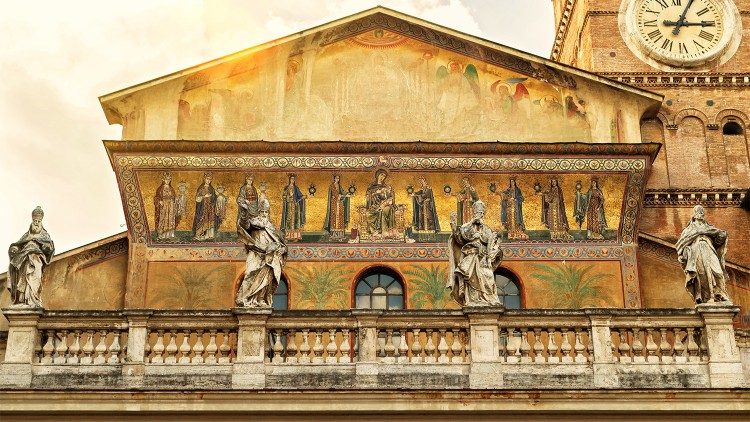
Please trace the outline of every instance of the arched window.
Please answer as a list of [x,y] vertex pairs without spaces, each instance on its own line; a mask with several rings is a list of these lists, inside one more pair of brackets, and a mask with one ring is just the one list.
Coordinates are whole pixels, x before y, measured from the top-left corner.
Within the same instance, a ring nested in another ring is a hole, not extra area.
[[360,277],[355,286],[355,307],[365,309],[404,309],[404,293],[403,284],[399,276],[393,271],[387,268],[378,267],[370,270]]
[[286,278],[282,275],[279,285],[274,294],[272,300],[272,308],[275,310],[284,310],[288,309],[288,284]]
[[743,133],[743,129],[741,125],[735,121],[729,121],[723,125],[722,131],[723,135],[742,135]]
[[520,283],[516,276],[511,272],[500,267],[495,273],[495,281],[498,293],[498,297],[502,305],[507,309],[518,309],[522,308],[520,285]]

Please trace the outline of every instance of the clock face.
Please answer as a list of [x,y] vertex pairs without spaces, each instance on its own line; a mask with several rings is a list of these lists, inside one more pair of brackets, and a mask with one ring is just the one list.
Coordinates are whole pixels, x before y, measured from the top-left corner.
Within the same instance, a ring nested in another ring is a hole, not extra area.
[[630,3],[627,13],[627,24],[631,39],[638,44],[638,48],[648,57],[673,66],[693,66],[708,62],[724,52],[732,36],[734,15],[729,11],[725,0],[635,0]]

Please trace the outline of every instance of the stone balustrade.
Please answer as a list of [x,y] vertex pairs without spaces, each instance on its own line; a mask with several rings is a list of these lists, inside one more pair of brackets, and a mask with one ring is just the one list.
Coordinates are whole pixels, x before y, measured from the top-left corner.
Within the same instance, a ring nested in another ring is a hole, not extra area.
[[230,311],[176,311],[132,310],[119,312],[2,310],[10,324],[4,362],[0,366],[0,385],[28,388],[85,388],[98,387],[142,389],[199,389],[208,385],[221,389],[430,388],[467,389],[540,388],[551,389],[588,388],[723,388],[744,386],[742,366],[731,323],[737,307],[699,307],[695,309],[665,309],[507,310],[500,308],[466,308],[462,310],[408,311],[353,310],[349,311],[280,311],[241,309]]

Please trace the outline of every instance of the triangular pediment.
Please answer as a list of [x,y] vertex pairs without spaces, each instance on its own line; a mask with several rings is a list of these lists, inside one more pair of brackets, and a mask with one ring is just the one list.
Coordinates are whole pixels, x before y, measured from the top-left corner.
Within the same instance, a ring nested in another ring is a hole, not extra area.
[[657,105],[661,97],[544,59],[380,7],[107,95],[100,99],[110,122],[123,124],[125,139],[148,139],[243,140],[252,139],[321,141],[334,139],[387,141],[392,140],[476,140],[621,142],[640,139],[637,133],[629,133],[624,121],[638,118]]

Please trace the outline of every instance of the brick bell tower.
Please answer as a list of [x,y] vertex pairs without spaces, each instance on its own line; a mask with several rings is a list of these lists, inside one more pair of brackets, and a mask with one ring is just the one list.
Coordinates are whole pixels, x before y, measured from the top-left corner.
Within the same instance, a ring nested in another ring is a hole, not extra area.
[[641,140],[661,143],[662,147],[650,177],[641,232],[672,243],[689,220],[691,207],[699,203],[707,208],[707,217],[712,224],[729,230],[732,250],[727,259],[740,267],[750,267],[750,213],[741,207],[750,183],[750,160],[747,130],[750,125],[750,0],[553,0],[557,32],[550,58],[606,77],[663,94],[665,98],[657,118],[641,120]]

